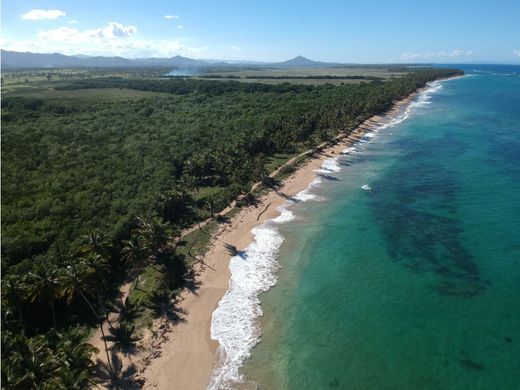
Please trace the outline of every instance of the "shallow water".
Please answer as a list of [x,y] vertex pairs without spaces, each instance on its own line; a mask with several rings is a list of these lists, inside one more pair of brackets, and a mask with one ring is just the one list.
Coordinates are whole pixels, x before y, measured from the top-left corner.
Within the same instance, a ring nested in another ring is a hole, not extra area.
[[[323,165],[328,172],[290,208],[290,217],[267,225],[267,232],[277,238],[259,245],[273,249],[265,256],[267,268],[261,278],[243,277],[242,281],[257,284],[249,297],[249,306],[237,316],[250,316],[251,322],[237,317],[226,335],[237,347],[228,357],[231,362],[239,353],[236,369],[245,359],[246,365],[229,377],[246,380],[241,384],[221,381],[220,386],[235,388],[298,389],[518,389],[520,385],[520,122],[520,67],[473,67],[465,69],[472,75],[438,84],[417,100],[402,123],[384,129],[336,161]],[[229,297],[229,307],[239,307],[240,298]],[[237,331],[243,323],[250,327],[248,332]]]

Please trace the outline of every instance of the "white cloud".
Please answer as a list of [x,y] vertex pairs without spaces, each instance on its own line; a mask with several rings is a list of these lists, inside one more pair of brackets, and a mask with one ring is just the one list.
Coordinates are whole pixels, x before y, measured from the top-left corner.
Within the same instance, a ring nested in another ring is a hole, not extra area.
[[154,40],[139,38],[137,27],[111,22],[103,27],[95,29],[82,30],[68,26],[63,26],[58,28],[38,31],[35,38],[31,40],[23,40],[1,39],[0,46],[6,50],[41,52],[39,53],[59,52],[65,54],[74,54],[78,53],[92,55],[121,56],[130,58],[155,56],[168,57],[178,54],[188,56],[196,57],[207,51],[208,47],[197,47],[190,45],[178,39]]
[[164,18],[168,20],[178,19],[180,17],[177,15],[165,15]]
[[515,56],[520,58],[520,50],[514,50],[513,53]]
[[55,19],[62,16],[64,16],[67,14],[63,11],[59,10],[50,10],[34,9],[20,16],[24,20],[29,20],[34,21],[36,20]]
[[422,60],[441,59],[452,59],[468,57],[472,56],[474,53],[472,50],[466,51],[459,49],[457,49],[450,52],[443,51],[424,53],[410,53],[406,52],[401,54],[401,60],[417,60],[424,59]]
[[89,40],[93,42],[97,40],[104,41],[108,41],[131,36],[137,32],[137,28],[135,26],[127,25],[127,26],[114,22],[110,22],[103,28],[81,31],[65,26],[54,29],[39,31],[36,36],[41,40],[55,42],[64,42],[89,43]]
[[238,46],[231,46],[232,49],[236,51],[240,51],[242,49]]
[[184,26],[183,25],[179,25],[178,28],[179,29],[184,29]]
[[78,20],[74,19],[72,20],[70,20],[66,23],[71,24],[77,24],[78,22]]

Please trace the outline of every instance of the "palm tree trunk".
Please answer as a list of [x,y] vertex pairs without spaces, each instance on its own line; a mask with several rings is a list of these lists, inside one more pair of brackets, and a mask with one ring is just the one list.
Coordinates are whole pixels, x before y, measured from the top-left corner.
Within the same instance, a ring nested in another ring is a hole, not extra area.
[[99,316],[90,302],[83,292],[82,290],[79,290],[80,294],[91,310],[99,322],[99,324],[105,349],[107,360],[108,366],[112,369],[111,361],[109,355],[108,351],[108,347],[103,327],[103,321]]
[[18,310],[19,320],[21,324],[22,328],[22,335],[25,336],[26,334],[25,326],[23,316],[22,310],[20,305],[18,305]]
[[82,290],[79,290],[80,294],[91,310],[97,319],[99,319],[99,316],[93,307],[88,299],[85,295]]
[[112,325],[110,320],[109,317],[109,313],[107,312],[105,312],[105,319],[111,329],[115,329]]
[[[106,320],[108,324],[111,329],[114,329],[109,318],[109,314],[105,309],[105,313],[104,315]],[[99,291],[96,291],[97,298],[98,300],[98,304],[102,307],[104,306],[101,304],[101,300],[99,295]]]
[[53,324],[53,327],[56,328],[56,317],[55,312],[54,301],[52,301],[51,304],[51,308]]
[[106,340],[106,338],[103,327],[103,322],[100,318],[99,323],[100,328],[102,335],[102,337],[104,344],[107,360],[107,364],[108,364],[111,370],[112,370],[111,360],[110,359],[108,350],[108,346]]

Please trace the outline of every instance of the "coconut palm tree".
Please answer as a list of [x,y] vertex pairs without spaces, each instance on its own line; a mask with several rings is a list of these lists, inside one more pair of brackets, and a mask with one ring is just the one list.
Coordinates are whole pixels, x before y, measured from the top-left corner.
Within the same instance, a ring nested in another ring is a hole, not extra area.
[[135,266],[137,265],[141,266],[143,261],[148,257],[147,249],[142,245],[142,241],[138,234],[132,234],[129,240],[123,241],[122,255],[121,259],[126,262],[131,264]]
[[80,252],[88,254],[96,254],[107,260],[109,259],[111,254],[110,251],[112,246],[109,240],[106,236],[101,233],[97,231],[92,231],[82,237],[83,243],[80,247]]
[[38,261],[28,275],[27,280],[27,298],[30,303],[38,302],[43,304],[47,304],[51,307],[53,326],[56,328],[55,301],[61,294],[61,285],[57,266],[47,261]]
[[115,305],[115,310],[118,315],[118,322],[125,322],[132,323],[139,315],[143,310],[143,308],[136,304],[132,302],[128,296],[125,302],[118,300]]
[[2,334],[3,337],[11,340],[9,347],[14,343],[19,345],[15,348],[9,348],[12,354],[5,368],[5,378],[7,383],[2,383],[2,388],[17,389],[51,389],[57,372],[60,368],[60,362],[56,359],[55,355],[49,346],[45,336],[39,335],[28,339],[21,335],[15,336]]
[[67,389],[83,389],[87,388],[90,382],[90,377],[94,372],[95,366],[93,362],[90,358],[92,354],[97,352],[96,348],[85,341],[85,336],[79,329],[75,329],[65,334],[58,334],[59,339],[56,350],[56,356],[62,364],[58,373],[61,385]]
[[99,315],[86,295],[97,295],[96,274],[92,269],[86,266],[84,262],[78,262],[76,261],[71,263],[64,268],[60,278],[63,286],[61,295],[69,304],[76,295],[81,297],[87,305],[99,323],[99,326],[101,331],[108,363],[110,365],[107,342],[106,343],[103,325],[103,317]]
[[169,225],[167,222],[163,222],[159,217],[153,217],[144,232],[145,243],[150,249],[155,257],[156,258],[160,252],[167,248],[169,242],[171,238],[169,230]]
[[159,254],[160,253],[170,248],[170,244],[173,240],[175,235],[170,227],[169,222],[163,222],[160,217],[155,216],[153,217],[145,218],[139,217],[136,219],[138,227],[135,232],[137,235],[139,243],[143,249],[148,250],[151,254],[148,259],[156,260]]

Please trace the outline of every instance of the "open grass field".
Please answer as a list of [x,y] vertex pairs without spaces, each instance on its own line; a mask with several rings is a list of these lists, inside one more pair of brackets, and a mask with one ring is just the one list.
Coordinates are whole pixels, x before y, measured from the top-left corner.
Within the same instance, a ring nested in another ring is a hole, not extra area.
[[[225,80],[230,79],[243,82],[254,82],[274,84],[278,84],[287,82],[291,83],[308,85],[354,83],[367,82],[374,78],[386,80],[402,76],[408,72],[398,71],[381,67],[331,67],[327,68],[319,67],[311,68],[307,67],[305,68],[270,68],[244,69],[213,71],[204,74],[191,76],[205,79],[216,80]],[[328,79],[323,77],[334,77]],[[213,79],[212,75],[216,75]]]
[[90,89],[76,90],[60,90],[55,88],[77,80],[104,78],[112,77],[133,78],[149,75],[145,72],[135,72],[111,70],[63,69],[57,69],[47,70],[41,69],[39,70],[4,72],[2,75],[2,97],[19,97],[39,99],[50,101],[56,101],[61,100],[77,102],[86,102],[117,101],[167,95],[157,92],[143,91],[121,88]]

